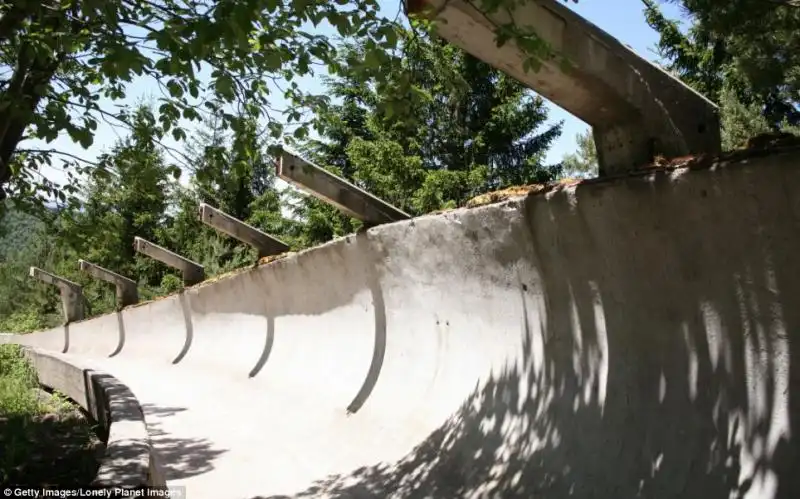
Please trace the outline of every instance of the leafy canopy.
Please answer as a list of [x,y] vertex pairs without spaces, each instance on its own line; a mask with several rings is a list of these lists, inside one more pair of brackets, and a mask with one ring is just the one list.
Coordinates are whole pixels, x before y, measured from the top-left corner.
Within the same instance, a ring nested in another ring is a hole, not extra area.
[[[400,36],[398,16],[384,18],[377,0],[47,0],[22,0],[0,4],[0,197],[5,183],[18,201],[44,196],[64,199],[76,193],[80,175],[96,165],[60,150],[19,146],[34,138],[48,143],[65,134],[84,148],[91,148],[99,126],[109,124],[132,126],[131,108],[116,105],[128,97],[132,81],[142,78],[156,84],[161,94],[156,111],[157,124],[154,131],[159,141],[168,135],[177,142],[186,139],[186,122],[200,122],[212,115],[221,118],[225,126],[235,130],[241,119],[256,119],[277,140],[305,139],[310,129],[304,111],[328,103],[328,95],[310,95],[301,88],[299,79],[324,69],[335,75],[345,70],[362,81],[375,80],[381,93],[407,91],[407,80],[383,81],[383,69],[403,55],[396,50]],[[531,32],[512,23],[497,27],[498,45],[513,40],[531,55],[526,69],[534,68],[538,59],[555,55]],[[64,192],[41,175],[41,165],[53,165],[57,160],[66,171],[68,181]],[[337,55],[336,38],[356,41],[363,49],[363,58],[344,61]],[[475,0],[488,12],[512,7],[521,0]],[[277,94],[290,103],[286,109],[273,109]],[[403,110],[400,99],[386,99],[383,104]],[[319,26],[331,26],[334,36],[320,35]],[[398,14],[404,5],[420,3],[397,0]]]
[[[338,36],[364,39],[372,52],[383,54],[395,47],[394,21],[380,17],[377,0],[246,0],[46,0],[42,2],[26,0],[0,5],[0,185],[14,177],[12,191],[20,195],[55,194],[54,186],[35,175],[42,163],[50,164],[59,153],[45,149],[17,151],[20,141],[37,138],[48,142],[65,133],[86,149],[90,147],[101,120],[131,126],[130,110],[112,105],[126,98],[130,83],[138,76],[156,82],[163,94],[158,105],[155,132],[159,139],[169,132],[176,141],[187,137],[181,120],[198,121],[210,113],[220,117],[228,127],[235,127],[242,115],[265,120],[276,138],[283,134],[282,122],[296,125],[298,137],[305,134],[302,110],[314,102],[314,97],[305,94],[296,80],[313,72],[318,65],[336,70],[336,49],[329,38],[314,33],[314,27],[324,22],[334,27]],[[269,98],[279,92],[292,104],[276,116]],[[70,189],[76,189],[76,177],[89,165],[70,159]],[[382,63],[382,57],[373,55],[366,62]]]
[[746,106],[757,106],[771,129],[779,129],[784,121],[789,125],[800,125],[800,4],[789,0],[679,0],[692,23],[685,35],[677,23],[665,17],[654,0],[644,0],[646,22],[659,33],[658,50],[668,62],[668,68],[684,81],[717,103],[722,103],[724,91]]
[[[547,115],[543,100],[503,73],[431,35],[427,27],[412,23],[412,28],[399,33],[403,56],[395,65],[385,66],[383,77],[364,81],[359,76],[344,73],[326,81],[329,93],[341,101],[318,111],[314,125],[322,139],[310,141],[304,151],[316,162],[413,215],[459,206],[474,195],[511,185],[547,181],[559,173],[556,165],[548,166],[543,162],[546,151],[561,132],[561,124],[546,125]],[[307,222],[306,240],[314,244],[354,230],[360,225],[313,199],[302,199],[297,203],[296,216]],[[364,52],[363,46],[351,45],[342,51],[342,58],[359,58]],[[391,91],[381,92],[382,86],[391,87]]]

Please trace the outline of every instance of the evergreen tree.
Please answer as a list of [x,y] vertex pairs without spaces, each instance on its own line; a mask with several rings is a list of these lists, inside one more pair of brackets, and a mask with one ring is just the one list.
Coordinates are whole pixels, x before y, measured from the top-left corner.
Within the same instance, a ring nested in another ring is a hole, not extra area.
[[723,138],[725,148],[739,147],[747,137],[768,131],[797,131],[800,123],[800,8],[791,6],[787,3],[752,0],[721,1],[717,0],[681,0],[692,23],[686,34],[682,33],[676,21],[667,19],[653,0],[644,0],[646,21],[659,33],[658,51],[667,62],[667,69],[720,106]]
[[[389,74],[381,84],[394,86],[384,93],[377,82],[364,81],[344,71],[326,82],[330,94],[341,102],[319,109],[314,126],[322,138],[310,142],[305,152],[316,162],[413,215],[458,206],[476,194],[513,185],[547,181],[559,175],[559,166],[544,166],[543,161],[547,149],[561,133],[561,124],[543,126],[547,118],[544,102],[516,81],[464,52],[436,38],[410,31],[402,33],[403,55],[400,66],[386,69]],[[305,199],[299,203],[298,217],[305,222],[305,241],[311,245],[359,228],[359,223],[314,200]],[[345,48],[342,67],[347,67],[347,61],[359,58],[364,50],[353,46]],[[403,112],[399,105],[386,100],[401,100]]]
[[115,309],[115,292],[108,284],[90,278],[78,270],[78,259],[84,259],[139,281],[142,296],[147,299],[159,293],[158,287],[169,270],[159,263],[134,253],[133,240],[136,235],[160,243],[159,234],[165,221],[171,181],[180,172],[177,168],[167,165],[152,136],[154,117],[150,107],[140,106],[134,114],[130,135],[118,141],[108,153],[102,155],[82,191],[82,198],[53,213],[55,220],[51,230],[38,232],[26,243],[24,250],[8,256],[0,267],[0,329],[21,331],[53,326],[62,321],[60,298],[56,289],[28,278],[28,268],[35,265],[83,285],[89,311],[95,315]]
[[742,82],[761,102],[763,114],[772,128],[777,128],[785,120],[791,125],[800,125],[800,4],[792,0],[679,0],[682,6],[693,22],[691,30],[692,38],[713,51],[713,60],[735,71]]
[[565,177],[572,177],[589,178],[598,175],[598,162],[597,151],[591,128],[584,132],[576,135],[576,140],[578,148],[575,153],[570,153],[565,155],[562,161],[563,169],[563,173]]
[[84,191],[86,200],[64,213],[60,220],[59,243],[68,247],[80,257],[117,272],[139,278],[146,285],[157,286],[166,271],[162,265],[137,255],[132,247],[135,236],[156,242],[160,241],[159,232],[165,221],[171,180],[179,176],[181,170],[166,163],[162,153],[156,146],[153,134],[155,118],[150,107],[140,106],[135,112],[131,134],[117,142],[109,153],[101,155]]
[[[405,150],[422,158],[424,167],[429,170],[470,171],[479,168],[486,168],[486,182],[477,189],[500,189],[508,186],[545,181],[555,176],[558,170],[542,164],[543,154],[561,133],[561,124],[548,126],[541,130],[547,119],[544,101],[511,77],[438,38],[408,34],[406,38],[404,63],[406,71],[413,75],[412,84],[416,92],[422,92],[424,99],[408,99],[412,104],[417,103],[414,113],[418,118],[414,130],[402,129],[392,137],[403,145]],[[392,116],[386,116],[388,123],[384,128],[392,130]]]
[[172,199],[174,209],[164,236],[174,248],[180,248],[186,256],[203,265],[209,277],[253,262],[255,252],[248,246],[201,223],[198,217],[198,205],[204,202],[279,238],[287,231],[281,212],[281,199],[275,184],[275,170],[266,152],[267,143],[259,137],[256,121],[241,115],[229,134],[217,120],[209,120],[187,147],[187,154],[195,167],[188,186],[177,189]]

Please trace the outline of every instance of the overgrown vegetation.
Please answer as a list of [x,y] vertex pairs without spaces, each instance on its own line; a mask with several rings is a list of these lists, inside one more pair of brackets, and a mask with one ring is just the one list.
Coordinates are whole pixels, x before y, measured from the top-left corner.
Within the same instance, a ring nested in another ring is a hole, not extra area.
[[40,390],[35,370],[25,356],[22,348],[16,345],[0,345],[0,449],[0,484],[41,487],[46,486],[70,487],[87,486],[95,476],[98,466],[98,459],[102,446],[86,418],[68,399],[58,394],[49,394]]
[[669,0],[674,3],[680,3],[691,22],[684,34],[677,21],[666,19],[655,0],[643,0],[647,23],[659,33],[658,51],[667,62],[667,69],[685,82],[716,103],[720,108],[722,127],[723,148],[727,150],[744,147],[748,139],[759,134],[774,132],[800,134],[800,5],[791,1],[728,0]]
[[[133,252],[133,236],[141,236],[202,264],[210,278],[254,262],[255,251],[202,225],[197,219],[198,202],[208,203],[285,241],[297,250],[358,230],[361,224],[333,208],[288,188],[276,179],[271,158],[273,145],[288,143],[305,156],[414,215],[455,207],[482,193],[511,186],[595,175],[598,159],[590,132],[578,136],[578,150],[552,166],[543,160],[561,131],[561,123],[549,123],[543,100],[511,78],[429,34],[427,23],[417,20],[405,24],[383,13],[375,1],[230,3],[214,1],[150,2],[105,2],[108,17],[99,16],[99,5],[83,2],[46,9],[16,12],[17,4],[0,8],[0,19],[11,27],[0,39],[0,66],[9,70],[0,80],[0,122],[8,123],[0,157],[15,143],[18,150],[9,156],[14,173],[0,241],[0,331],[23,332],[55,325],[61,321],[58,292],[27,277],[28,266],[37,265],[81,284],[94,314],[115,309],[114,289],[77,271],[79,257],[137,280],[143,300],[181,289],[181,279],[169,268]],[[669,70],[720,105],[725,148],[741,147],[752,135],[774,131],[795,132],[798,125],[797,60],[798,8],[789,2],[682,0],[691,24],[686,31],[662,15],[656,2],[643,0],[647,22],[660,33],[660,51]],[[67,134],[89,148],[101,117],[126,125],[127,133],[93,163],[69,160],[71,180],[66,191],[54,195],[59,205],[43,208],[40,195],[54,192],[40,177],[40,165],[61,155],[56,151],[28,151],[7,134],[27,119],[30,138]],[[19,116],[9,108],[19,55],[31,55],[28,69],[60,58],[59,46],[66,51],[33,111]],[[148,102],[114,108],[136,75],[161,80],[163,95]],[[314,71],[315,64],[329,70],[322,95],[308,96],[297,79]],[[277,84],[282,87],[290,105],[283,121],[271,112]],[[312,35],[313,23],[329,23],[342,38]],[[164,137],[171,134],[182,141],[178,150],[164,146]],[[182,129],[187,120],[203,124],[188,136]],[[66,26],[49,25],[60,15],[71,20]],[[759,15],[764,25],[756,30],[750,20]],[[54,40],[77,45],[46,45]],[[25,52],[45,44],[43,52]],[[90,40],[85,29],[96,29]],[[119,32],[114,26],[133,26]]]
[[[321,165],[414,215],[461,206],[476,195],[514,186],[596,174],[598,158],[590,132],[578,136],[578,150],[554,165],[545,163],[546,152],[561,133],[561,123],[549,124],[543,100],[504,74],[430,35],[430,24],[418,19],[407,24],[382,11],[378,0],[258,0],[247,2],[228,0],[46,0],[42,2],[3,2],[0,14],[0,332],[25,332],[52,326],[62,321],[58,292],[28,278],[28,267],[39,266],[81,284],[93,314],[115,309],[114,289],[77,271],[79,257],[137,280],[144,301],[181,289],[181,279],[173,271],[132,251],[133,236],[143,237],[203,264],[209,278],[256,261],[253,250],[200,224],[197,205],[204,201],[301,249],[359,229],[360,223],[317,201],[284,187],[276,179],[270,157],[274,145],[287,143]],[[690,18],[688,31],[663,16],[655,0],[642,0],[648,24],[660,34],[658,48],[668,70],[720,105],[724,149],[743,147],[751,137],[767,132],[800,133],[800,5],[794,0],[678,0]],[[33,370],[18,347],[0,345],[0,482],[24,485],[84,486],[95,475],[98,443],[82,414],[60,396],[42,396]],[[41,144],[65,135],[88,150],[100,126],[121,125],[127,132],[95,162]],[[511,26],[499,26],[499,41],[512,39],[529,53],[528,70],[549,51],[535,36]],[[133,106],[123,104],[133,83],[145,81],[160,91],[156,99]],[[300,82],[322,67],[330,74],[322,94],[311,94]],[[48,164],[65,169],[68,183],[59,188],[41,173]],[[495,10],[520,0],[476,0]],[[336,34],[320,35],[313,28],[324,24]],[[180,143],[178,151],[164,144],[168,137]],[[188,123],[201,123],[200,129],[187,134]]]
[[[342,215],[331,207],[278,184],[269,151],[276,142],[263,134],[255,117],[242,112],[232,127],[221,117],[209,117],[180,152],[190,167],[179,168],[158,144],[156,108],[144,103],[130,113],[131,131],[103,155],[76,191],[77,197],[46,213],[47,230],[24,243],[24,248],[0,263],[0,331],[26,331],[58,324],[60,306],[56,291],[26,278],[27,267],[35,264],[81,284],[94,314],[115,309],[114,289],[79,272],[77,262],[81,258],[138,280],[143,300],[181,289],[181,281],[171,269],[133,252],[133,237],[139,236],[171,249],[203,265],[209,278],[256,261],[254,250],[199,223],[197,205],[204,201],[281,239],[298,250],[359,229],[360,222]],[[395,73],[366,81],[349,70],[325,80],[332,103],[318,106],[313,123],[318,136],[304,139],[298,147],[307,157],[414,215],[461,205],[476,194],[510,185],[551,180],[559,176],[560,166],[544,164],[545,152],[560,133],[560,123],[546,125],[547,115],[542,99],[502,73],[455,48],[419,31],[397,30],[405,55]],[[395,94],[381,94],[378,83],[396,80],[396,87],[413,88],[417,98],[407,98],[405,114],[395,114],[385,101]],[[343,67],[368,52],[363,43],[342,46],[335,62]]]

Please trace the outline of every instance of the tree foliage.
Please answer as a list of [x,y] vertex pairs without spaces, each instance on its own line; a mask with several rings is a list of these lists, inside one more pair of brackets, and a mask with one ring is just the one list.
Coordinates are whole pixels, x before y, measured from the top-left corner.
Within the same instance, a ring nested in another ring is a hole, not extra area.
[[563,169],[563,175],[567,177],[572,177],[587,178],[597,176],[599,166],[596,146],[591,128],[584,132],[576,135],[577,150],[573,153],[569,153],[565,155],[562,161]]
[[[318,112],[315,127],[321,138],[309,142],[306,151],[314,160],[412,215],[458,206],[476,194],[511,185],[545,181],[558,175],[558,165],[544,165],[544,153],[560,134],[561,124],[545,125],[547,117],[543,101],[510,77],[452,46],[426,33],[424,26],[413,24],[414,29],[399,32],[403,56],[396,66],[387,67],[382,81],[362,80],[346,73],[326,81],[330,94],[341,101]],[[300,200],[297,216],[309,221],[308,241],[319,242],[359,228],[359,222],[349,219],[314,200]],[[361,58],[364,48],[352,44],[343,55],[344,60]],[[403,103],[402,114],[385,102],[399,98]],[[407,89],[403,92],[379,92],[382,85]]]
[[[477,166],[486,168],[485,188],[500,188],[510,183],[532,182],[540,173],[536,169],[546,169],[541,163],[531,162],[537,152],[545,150],[560,133],[560,124],[544,127],[546,116],[543,101],[510,77],[456,48],[423,32],[405,31],[403,39],[404,56],[398,67],[393,67],[386,79],[398,87],[407,89],[405,94],[375,92],[372,96],[361,100],[372,112],[360,136],[364,140],[374,139],[381,135],[400,144],[405,153],[418,156],[427,170],[467,171]],[[399,117],[392,112],[393,107],[380,106],[387,99],[402,100],[409,118]],[[344,86],[352,87],[353,82],[344,79],[330,87],[333,92]]]
[[800,5],[793,1],[773,0],[680,0],[681,5],[693,20],[692,33],[694,39],[713,51],[712,60],[735,72],[752,93],[763,102],[765,116],[772,126],[777,126],[785,119],[792,125],[800,124],[800,40]]
[[[18,151],[20,143],[28,139],[51,141],[63,133],[85,148],[90,147],[101,119],[130,126],[132,110],[112,104],[126,98],[130,82],[139,77],[158,83],[163,95],[158,103],[154,133],[159,139],[170,133],[177,141],[187,138],[181,120],[200,121],[210,113],[220,118],[226,127],[236,126],[242,112],[265,119],[275,137],[283,135],[282,121],[304,127],[302,109],[316,98],[305,94],[296,79],[312,73],[316,65],[336,69],[336,49],[329,38],[315,34],[312,28],[324,22],[333,26],[339,36],[363,39],[371,53],[368,63],[381,64],[396,42],[392,20],[381,17],[377,0],[339,0],[332,2],[317,0],[257,0],[246,2],[230,0],[49,0],[5,2],[0,10],[0,186],[12,180],[11,191],[22,196],[58,193],[52,184],[35,176],[42,163],[50,164],[59,153],[44,149]],[[278,91],[292,103],[278,118],[269,100]],[[72,182],[66,188],[77,189],[75,178],[88,165],[72,160],[66,162]]]
[[667,69],[720,106],[724,147],[729,148],[741,146],[748,137],[767,131],[790,130],[800,123],[800,8],[791,2],[751,0],[722,1],[718,0],[680,0],[692,23],[684,35],[677,22],[666,18],[653,0],[643,0],[646,20],[659,34],[658,48],[661,56],[667,61]]
[[[151,108],[143,105],[134,111],[131,132],[100,158],[88,182],[81,190],[81,197],[53,214],[54,220],[49,231],[40,231],[21,248],[7,252],[0,264],[0,297],[4,297],[4,306],[0,308],[0,330],[54,326],[60,319],[59,297],[53,288],[27,278],[27,267],[33,265],[44,268],[82,285],[91,312],[95,314],[113,310],[116,306],[113,288],[78,271],[78,259],[86,260],[136,280],[143,300],[181,289],[183,283],[175,270],[133,251],[133,239],[138,236],[171,249],[204,265],[208,275],[212,276],[254,262],[253,250],[202,225],[198,219],[198,202],[205,201],[228,210],[245,210],[238,213],[266,230],[281,232],[281,224],[270,226],[269,222],[281,221],[279,195],[259,165],[259,153],[250,162],[238,157],[242,141],[252,141],[246,148],[264,152],[250,128],[244,126],[237,133],[221,134],[212,125],[186,148],[186,155],[195,154],[196,172],[190,172],[188,186],[178,183],[180,170],[168,163],[152,132],[155,118]],[[26,217],[16,212],[15,218]],[[232,164],[237,174],[231,174]]]
[[[8,262],[0,274],[0,295],[20,294],[12,310],[0,320],[0,329],[53,325],[58,320],[59,298],[50,288],[27,281],[22,267],[35,264],[82,284],[94,314],[114,309],[113,289],[78,272],[77,259],[82,258],[137,280],[144,299],[180,289],[181,282],[173,270],[133,252],[133,237],[141,236],[202,264],[210,277],[253,263],[257,254],[250,248],[199,223],[197,205],[204,201],[288,243],[294,249],[301,249],[359,229],[361,224],[331,207],[289,188],[280,188],[268,153],[274,141],[258,127],[258,116],[243,111],[227,124],[223,116],[206,116],[202,126],[184,142],[181,153],[190,167],[181,171],[167,160],[160,142],[159,103],[139,107],[130,111],[130,132],[98,160],[77,198],[52,214],[56,230],[36,242],[43,248]],[[384,76],[365,78],[356,60],[369,52],[364,43],[340,47],[335,63],[340,71],[326,82],[330,100],[316,104],[315,129],[318,137],[296,142],[305,155],[414,215],[459,205],[473,195],[511,184],[535,182],[555,177],[559,168],[542,163],[547,148],[560,133],[560,124],[547,124],[543,101],[511,79],[458,50],[418,31],[400,31],[398,42],[404,55],[385,68]],[[400,112],[391,102],[404,104]]]
[[[226,129],[235,129],[244,115],[253,118],[275,138],[288,142],[306,139],[309,130],[306,110],[329,104],[328,95],[312,95],[302,89],[299,80],[324,68],[332,74],[345,72],[361,81],[372,81],[381,95],[387,96],[380,104],[402,114],[406,109],[402,95],[419,90],[409,86],[409,77],[385,79],[384,67],[396,66],[403,54],[396,50],[400,39],[398,17],[403,6],[414,12],[420,2],[396,0],[397,16],[383,17],[378,0],[255,0],[246,2],[223,0],[47,0],[40,3],[27,0],[0,4],[0,198],[11,192],[17,203],[35,203],[43,197],[63,201],[76,194],[84,173],[95,165],[66,152],[36,145],[65,135],[85,149],[91,148],[99,126],[109,123],[130,128],[133,110],[124,103],[134,81],[146,80],[158,86],[161,94],[155,110],[157,123],[153,132],[160,142],[166,137],[181,141],[187,138],[186,126],[213,117]],[[533,32],[512,22],[497,27],[497,45],[513,41],[527,53],[526,70],[538,68],[539,60],[557,55]],[[355,40],[363,50],[360,58],[343,60],[337,49],[337,39]],[[65,169],[67,184],[57,187],[40,171],[45,165]],[[487,13],[513,7],[520,0],[476,0]],[[290,105],[281,109],[273,108],[275,95],[285,98]],[[331,27],[335,35],[320,34],[320,26]]]

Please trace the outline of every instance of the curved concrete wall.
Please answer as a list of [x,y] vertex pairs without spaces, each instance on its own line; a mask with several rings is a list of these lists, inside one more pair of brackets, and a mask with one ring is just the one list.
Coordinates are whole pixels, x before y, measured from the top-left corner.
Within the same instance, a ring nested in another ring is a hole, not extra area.
[[100,425],[104,432],[105,450],[96,478],[91,485],[95,487],[113,487],[136,488],[149,487],[164,488],[165,481],[151,453],[151,448],[144,417],[138,402],[128,387],[109,374],[94,370],[69,356],[27,347],[24,352],[35,368],[40,385],[63,393],[78,404]]
[[[379,497],[664,497],[800,497],[798,446],[800,375],[800,197],[793,194],[800,182],[800,154],[791,152],[695,170],[681,169],[575,186],[492,205],[382,226],[174,296],[56,330],[26,336],[23,342],[92,358],[135,388],[149,421],[157,421],[161,437],[153,437],[171,484],[185,484],[192,497],[338,496]],[[197,460],[169,451],[178,442],[194,442]],[[159,404],[180,407],[180,411],[147,409]]]

